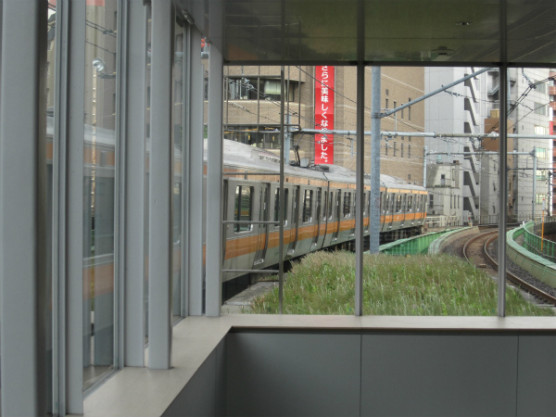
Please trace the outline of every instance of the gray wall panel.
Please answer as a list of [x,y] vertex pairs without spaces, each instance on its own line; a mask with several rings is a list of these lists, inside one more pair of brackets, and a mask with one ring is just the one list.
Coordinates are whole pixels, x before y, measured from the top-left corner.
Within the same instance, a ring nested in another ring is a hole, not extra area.
[[529,336],[519,336],[518,371],[519,380],[518,385],[517,416],[552,416],[556,415],[556,337],[548,335],[527,335]]
[[199,368],[181,392],[174,400],[164,413],[163,416],[219,416],[224,414],[224,401],[225,397],[224,388],[224,373],[225,341],[223,341],[217,347]]
[[377,416],[503,416],[515,415],[517,336],[503,335],[412,334],[368,334],[363,336],[362,361],[362,415]]
[[228,334],[227,343],[227,415],[234,416],[341,416],[359,415],[360,355],[360,335],[341,333],[328,334],[316,333],[245,332]]

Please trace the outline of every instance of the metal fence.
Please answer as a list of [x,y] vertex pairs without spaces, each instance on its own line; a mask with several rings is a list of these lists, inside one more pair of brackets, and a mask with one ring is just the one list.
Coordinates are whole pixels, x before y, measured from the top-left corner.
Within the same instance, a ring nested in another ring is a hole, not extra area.
[[522,245],[528,250],[551,261],[556,261],[556,242],[541,237],[543,234],[543,227],[544,229],[544,236],[556,233],[556,218],[552,217],[544,218],[544,221],[531,221],[526,224],[524,228],[523,238],[524,240]]

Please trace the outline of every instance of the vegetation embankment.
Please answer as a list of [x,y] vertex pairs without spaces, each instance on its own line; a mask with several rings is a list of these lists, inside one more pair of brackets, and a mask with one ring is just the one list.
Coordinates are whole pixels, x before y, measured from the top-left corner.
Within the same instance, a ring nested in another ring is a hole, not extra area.
[[[459,258],[446,255],[400,257],[380,254],[364,256],[363,309],[364,315],[428,315],[479,316],[496,315],[497,303],[497,284],[483,272]],[[284,284],[283,303],[283,312],[287,314],[353,314],[355,270],[355,254],[348,252],[316,252],[295,263]],[[554,315],[553,310],[536,306],[525,300],[520,293],[512,288],[507,288],[506,301],[506,312],[508,316],[525,316]],[[278,288],[253,301],[253,313],[278,313]]]

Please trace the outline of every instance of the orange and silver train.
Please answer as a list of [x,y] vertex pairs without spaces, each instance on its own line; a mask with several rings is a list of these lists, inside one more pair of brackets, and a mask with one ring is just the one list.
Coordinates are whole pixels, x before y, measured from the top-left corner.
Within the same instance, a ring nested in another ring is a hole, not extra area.
[[[223,270],[231,270],[222,276],[225,281],[241,275],[237,270],[263,269],[279,263],[279,158],[270,152],[225,139],[223,172],[224,236],[225,240]],[[320,165],[313,168],[285,166],[284,195],[284,251],[288,260],[316,250],[353,244],[355,233],[356,180],[354,171],[335,165]],[[422,230],[426,215],[427,192],[423,187],[404,183],[390,176],[381,175],[380,206],[381,242],[419,234]],[[365,182],[364,226],[367,236],[370,208],[370,184],[367,178]]]

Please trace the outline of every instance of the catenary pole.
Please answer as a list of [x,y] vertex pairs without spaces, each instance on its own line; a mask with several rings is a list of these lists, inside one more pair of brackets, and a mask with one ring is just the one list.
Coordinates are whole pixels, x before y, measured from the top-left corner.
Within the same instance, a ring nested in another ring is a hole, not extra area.
[[380,159],[381,119],[380,108],[381,68],[376,66],[372,68],[372,81],[371,126],[371,200],[369,225],[370,247],[370,253],[379,253],[380,207]]

